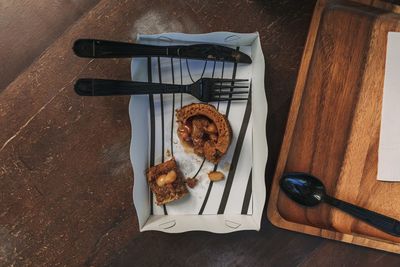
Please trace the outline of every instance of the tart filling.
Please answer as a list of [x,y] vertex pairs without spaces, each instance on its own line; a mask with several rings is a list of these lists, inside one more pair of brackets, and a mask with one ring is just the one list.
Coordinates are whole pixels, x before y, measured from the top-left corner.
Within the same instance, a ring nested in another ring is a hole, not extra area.
[[178,135],[182,143],[186,146],[192,147],[194,153],[202,157],[213,163],[218,163],[222,157],[227,151],[231,142],[232,136],[232,131],[229,122],[225,116],[217,111],[215,107],[209,104],[198,103],[194,103],[183,107],[177,111],[177,119],[179,124],[178,131]]

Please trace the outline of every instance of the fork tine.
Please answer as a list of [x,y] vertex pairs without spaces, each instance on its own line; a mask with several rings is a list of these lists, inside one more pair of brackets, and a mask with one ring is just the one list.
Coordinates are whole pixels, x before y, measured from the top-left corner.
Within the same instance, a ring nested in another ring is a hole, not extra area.
[[233,79],[217,78],[213,78],[212,80],[215,82],[246,82],[250,80],[247,79]]
[[248,94],[248,91],[236,91],[228,92],[230,91],[225,91],[217,92],[219,91],[215,91],[211,94],[214,96],[224,95],[239,94]]
[[248,98],[228,98],[230,97],[226,98],[217,98],[219,97],[215,98],[215,97],[210,100],[212,101],[227,101],[231,100],[229,101],[244,100],[248,100]]
[[218,86],[220,85],[215,85],[214,84],[213,89],[232,89],[236,88],[237,89],[241,89],[239,88],[245,89],[249,88],[249,86],[241,85],[226,85]]

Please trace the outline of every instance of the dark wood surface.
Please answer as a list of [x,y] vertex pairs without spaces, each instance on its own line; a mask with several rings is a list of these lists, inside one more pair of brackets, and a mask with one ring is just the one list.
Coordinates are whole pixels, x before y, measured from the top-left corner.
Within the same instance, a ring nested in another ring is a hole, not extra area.
[[244,32],[259,31],[266,60],[266,82],[269,105],[267,136],[269,144],[269,159],[266,175],[267,183],[271,183],[302,53],[315,1],[161,1],[157,0],[117,1],[33,1],[24,0],[0,4],[0,47],[0,58],[9,60],[1,67],[0,123],[0,266],[9,266],[232,266],[398,266],[400,259],[397,255],[349,245],[279,229],[272,226],[264,217],[261,232],[242,232],[223,235],[194,232],[173,235],[155,232],[139,233],[131,194],[133,175],[129,158],[130,127],[127,109],[129,97],[81,98],[72,93],[72,83],[78,77],[102,77],[118,79],[129,79],[129,60],[90,60],[73,57],[70,47],[77,37],[90,37],[121,40],[133,40],[137,32],[150,33],[177,31],[197,33],[221,30]]

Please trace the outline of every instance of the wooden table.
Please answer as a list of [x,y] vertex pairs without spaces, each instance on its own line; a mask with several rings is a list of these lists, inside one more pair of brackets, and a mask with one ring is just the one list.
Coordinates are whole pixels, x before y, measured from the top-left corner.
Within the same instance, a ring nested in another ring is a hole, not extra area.
[[144,0],[130,1],[91,0],[87,1],[24,1],[1,3],[0,6],[0,154],[0,266],[161,266],[233,266],[399,266],[400,256],[313,237],[278,229],[264,218],[261,232],[242,232],[224,235],[196,232],[172,235],[156,232],[139,233],[131,193],[133,175],[129,158],[130,127],[127,109],[129,97],[80,98],[73,93],[72,86],[77,77],[97,77],[120,79],[129,79],[129,60],[91,60],[76,58],[71,51],[72,42],[79,37],[89,37],[120,40],[134,40],[136,32],[153,33],[175,31],[198,33],[221,30],[243,32],[259,31],[266,60],[266,85],[269,104],[268,127],[269,157],[266,180],[270,183],[280,146],[298,68],[315,2],[311,0],[297,1],[201,1],[197,0],[181,1]]

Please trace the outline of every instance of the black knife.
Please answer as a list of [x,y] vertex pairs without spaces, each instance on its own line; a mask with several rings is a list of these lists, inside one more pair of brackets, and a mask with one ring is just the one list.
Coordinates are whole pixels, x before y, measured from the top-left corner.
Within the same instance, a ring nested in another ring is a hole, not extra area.
[[223,46],[211,44],[203,44],[172,46],[160,46],[129,43],[103,40],[87,39],[79,39],[74,42],[73,49],[76,55],[80,57],[91,58],[111,58],[134,57],[140,57],[157,56],[168,57],[209,60],[225,61],[250,64],[252,61],[250,57],[242,52]]

